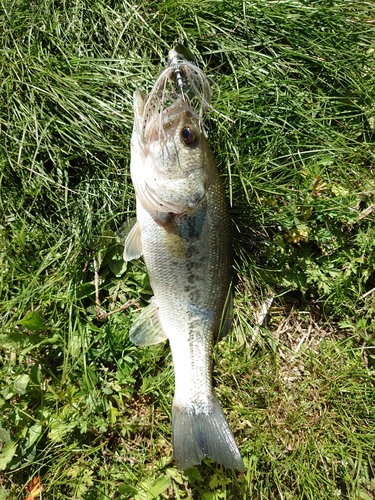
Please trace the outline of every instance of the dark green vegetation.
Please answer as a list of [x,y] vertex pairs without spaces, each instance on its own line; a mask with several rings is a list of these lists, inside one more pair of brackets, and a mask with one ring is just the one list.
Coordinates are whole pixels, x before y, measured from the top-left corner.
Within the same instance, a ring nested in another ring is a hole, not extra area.
[[[375,177],[375,3],[358,0],[325,1],[285,0],[159,2],[43,0],[4,0],[0,7],[0,281],[0,499],[26,499],[26,484],[38,475],[44,488],[43,499],[171,498],[216,499],[373,499],[375,494],[375,314]],[[214,377],[218,393],[248,467],[244,475],[228,471],[209,461],[184,473],[175,470],[171,447],[171,406],[173,395],[173,372],[168,344],[139,350],[127,340],[133,310],[147,302],[151,293],[142,261],[126,265],[114,232],[134,214],[134,196],[129,177],[129,143],[132,125],[132,94],[137,87],[149,92],[176,37],[187,37],[200,67],[209,74],[217,100],[208,120],[209,138],[231,202],[235,236],[236,299],[233,331],[216,345]],[[266,324],[256,327],[256,315],[268,295],[274,296]],[[95,269],[99,280],[99,298],[95,297]]]

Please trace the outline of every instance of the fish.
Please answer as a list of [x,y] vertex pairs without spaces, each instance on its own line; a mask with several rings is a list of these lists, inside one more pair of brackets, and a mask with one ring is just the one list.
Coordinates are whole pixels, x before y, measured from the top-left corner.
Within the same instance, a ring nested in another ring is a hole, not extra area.
[[230,469],[244,470],[243,460],[213,387],[212,375],[213,361],[213,344],[222,323],[229,325],[231,312],[232,252],[231,224],[225,192],[204,131],[203,113],[210,106],[211,90],[206,74],[176,50],[171,48],[168,67],[161,72],[148,96],[137,89],[134,94],[134,124],[132,133],[130,170],[136,197],[136,221],[125,240],[124,259],[128,261],[143,256],[154,295],[148,306],[141,310],[130,329],[130,339],[137,346],[155,345],[168,339],[172,353],[175,378],[175,390],[172,412],[172,437],[174,457],[177,469],[184,470],[199,464],[207,457]]

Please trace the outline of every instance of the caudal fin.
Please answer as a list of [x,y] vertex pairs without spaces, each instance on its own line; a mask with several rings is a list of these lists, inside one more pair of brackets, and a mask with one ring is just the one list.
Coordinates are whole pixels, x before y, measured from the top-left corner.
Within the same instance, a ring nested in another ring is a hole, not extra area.
[[174,455],[176,464],[178,469],[184,470],[195,465],[200,464],[203,458],[208,457],[230,469],[244,470],[244,464],[233,436],[220,405],[218,400],[215,395],[210,405],[210,410],[200,412],[198,408],[191,407],[187,408],[178,406],[178,404],[173,404],[173,422],[172,427]]

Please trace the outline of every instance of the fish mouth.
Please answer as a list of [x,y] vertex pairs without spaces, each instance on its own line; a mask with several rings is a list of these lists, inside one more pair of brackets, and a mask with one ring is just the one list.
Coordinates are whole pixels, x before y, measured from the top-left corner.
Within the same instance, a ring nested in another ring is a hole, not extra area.
[[187,112],[198,121],[201,131],[203,128],[203,116],[204,112],[210,105],[212,95],[212,91],[206,75],[199,68],[189,61],[182,59],[177,59],[172,65],[161,72],[154,85],[150,93],[143,103],[142,116],[142,134],[145,140],[159,140],[166,134],[170,124],[177,120],[179,116],[182,112]]
[[[200,154],[197,149],[200,143],[199,125],[192,115],[188,102],[180,98],[165,110],[154,120],[150,120],[141,132],[142,123],[137,121],[131,144],[133,154],[132,158],[131,167],[133,182],[137,195],[143,206],[154,212],[172,213],[177,215],[190,214],[195,211],[205,198],[208,185],[207,175],[202,167]],[[135,108],[138,118],[142,118],[142,112],[147,101],[142,94],[135,94]],[[184,127],[196,131],[196,136],[192,144],[184,145],[181,133]],[[190,154],[197,158],[197,163]],[[147,113],[143,115],[147,117]]]
[[[205,199],[208,180],[204,165],[203,154],[200,147],[204,133],[203,122],[203,112],[210,106],[211,90],[207,77],[197,66],[183,59],[177,59],[172,65],[161,72],[148,96],[138,91],[134,94],[134,126],[132,140],[132,149],[135,153],[131,168],[137,181],[133,181],[138,196],[143,205],[153,211],[177,214],[193,213]],[[143,173],[137,174],[142,165]],[[176,79],[178,74],[180,80]]]
[[146,112],[143,119],[143,137],[142,137],[144,146],[149,148],[152,143],[157,143],[161,141],[165,143],[169,140],[175,137],[179,126],[184,120],[194,121],[201,132],[203,127],[201,121],[188,100],[184,100],[180,97],[179,99],[162,111],[150,117]]

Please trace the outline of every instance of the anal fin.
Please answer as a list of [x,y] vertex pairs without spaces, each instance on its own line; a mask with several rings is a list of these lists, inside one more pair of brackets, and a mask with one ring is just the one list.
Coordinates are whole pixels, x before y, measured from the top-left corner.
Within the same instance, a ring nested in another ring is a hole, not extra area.
[[154,345],[164,341],[167,339],[159,320],[158,309],[154,296],[151,300],[149,305],[143,309],[131,327],[129,333],[130,339],[136,346],[145,346]]

